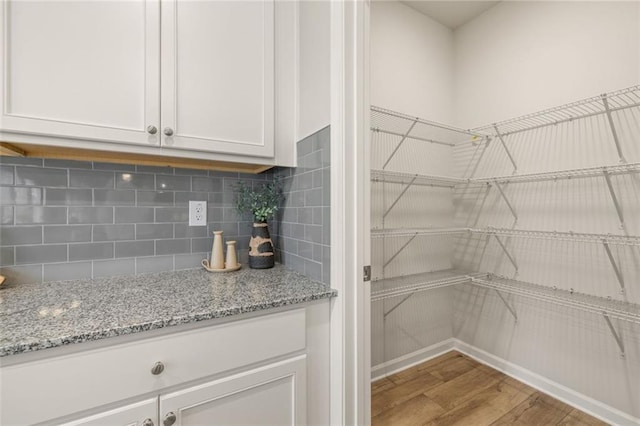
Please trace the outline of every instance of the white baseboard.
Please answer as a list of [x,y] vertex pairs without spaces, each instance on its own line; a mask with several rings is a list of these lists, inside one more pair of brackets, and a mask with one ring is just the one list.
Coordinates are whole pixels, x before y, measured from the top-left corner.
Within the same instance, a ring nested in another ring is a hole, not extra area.
[[377,365],[372,367],[371,376],[371,381],[378,380],[421,363],[450,351],[454,349],[454,339],[451,338],[411,353]]
[[478,361],[538,390],[605,422],[615,425],[626,426],[640,425],[640,419],[630,415],[587,396],[575,391],[526,369],[466,343],[456,339],[452,339],[454,349]]
[[456,350],[479,362],[484,364],[561,401],[590,415],[613,425],[626,426],[635,426],[640,425],[640,418],[637,418],[573,390],[533,372],[459,340],[451,338],[428,347],[378,365],[372,368],[371,376],[373,381],[380,379],[434,358],[452,350]]

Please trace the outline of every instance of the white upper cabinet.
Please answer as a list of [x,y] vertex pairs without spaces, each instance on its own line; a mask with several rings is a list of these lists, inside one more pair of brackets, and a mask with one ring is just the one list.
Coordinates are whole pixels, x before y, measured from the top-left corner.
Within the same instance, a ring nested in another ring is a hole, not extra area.
[[2,77],[0,130],[19,133],[151,145],[159,145],[160,137],[146,132],[149,125],[159,126],[160,108],[159,78],[160,30],[160,3],[151,1],[2,1],[0,11],[3,44],[0,47],[4,64],[0,73]]
[[274,156],[274,90],[275,86],[274,65],[274,1],[167,1],[162,3],[162,111],[163,145],[168,148],[235,153],[269,157]]
[[291,165],[294,160],[295,93],[293,89],[296,81],[295,42],[296,3],[271,0],[246,0],[230,1],[208,0],[44,1],[0,0],[0,81],[0,137],[5,142],[169,156],[271,165]]

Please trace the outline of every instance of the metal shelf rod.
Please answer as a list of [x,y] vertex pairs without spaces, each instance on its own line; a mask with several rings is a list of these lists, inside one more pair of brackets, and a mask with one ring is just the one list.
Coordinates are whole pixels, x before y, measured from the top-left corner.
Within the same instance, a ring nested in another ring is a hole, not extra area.
[[[608,114],[640,106],[640,86],[633,86],[628,88],[548,109],[495,123],[502,131],[503,136],[534,130],[553,125],[557,125],[604,114]],[[475,133],[490,132],[493,128],[493,124],[472,129]],[[603,105],[603,101],[606,97],[607,105]]]
[[371,106],[371,111],[394,117],[403,119],[411,121],[417,121],[418,123],[427,125],[445,130],[480,138],[487,136],[478,132],[474,132],[469,130],[463,129],[458,128],[441,123],[436,122],[427,120],[417,117],[411,116],[394,111],[375,106]]
[[596,296],[592,296],[538,285],[510,280],[506,283],[501,282],[491,279],[473,278],[472,276],[470,284],[492,289],[496,289],[521,296],[544,301],[593,313],[604,314],[611,318],[615,318],[636,323],[640,323],[640,306],[632,303],[615,301]]

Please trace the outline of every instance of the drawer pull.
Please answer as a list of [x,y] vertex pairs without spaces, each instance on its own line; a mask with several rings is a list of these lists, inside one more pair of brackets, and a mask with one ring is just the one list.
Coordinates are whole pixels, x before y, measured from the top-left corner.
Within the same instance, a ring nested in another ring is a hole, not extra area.
[[174,132],[172,131],[174,130],[168,127],[166,127],[163,132],[166,136],[172,136]]
[[164,370],[165,367],[164,366],[162,362],[159,361],[155,363],[151,370],[151,372],[153,375],[157,375],[161,374]]
[[152,419],[148,418],[143,421],[142,426],[154,426],[154,423]]
[[[157,132],[157,128],[155,126],[151,125],[147,127],[147,132],[152,135],[156,134]],[[145,424],[144,426],[146,426]]]
[[171,426],[175,423],[176,419],[176,417],[175,413],[171,412],[169,412],[165,417],[163,421],[163,425],[166,426]]

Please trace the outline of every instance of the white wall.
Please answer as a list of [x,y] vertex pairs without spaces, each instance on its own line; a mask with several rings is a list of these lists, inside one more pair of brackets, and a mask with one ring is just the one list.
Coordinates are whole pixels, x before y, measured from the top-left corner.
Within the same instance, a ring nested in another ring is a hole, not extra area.
[[[444,122],[451,122],[453,118],[453,36],[451,30],[399,2],[374,1],[371,10],[370,59],[370,98],[373,105],[407,114]],[[404,296],[395,297],[372,303],[372,366],[378,366],[452,337],[453,292],[446,288],[414,295],[384,318],[383,313],[391,310]],[[442,188],[416,187],[409,190],[383,221],[382,214],[400,194],[402,185],[372,183],[371,222],[373,228],[413,227],[446,227],[452,224],[453,208],[452,191]],[[387,278],[451,268],[453,248],[451,237],[419,237],[408,246],[384,270],[382,265],[407,242],[407,238],[373,239],[372,244],[372,266],[373,278]],[[387,166],[386,170],[419,173],[447,174],[453,164],[453,153],[451,147],[408,139]],[[402,138],[371,132],[372,169],[381,169]],[[388,120],[373,116],[371,126],[378,127],[392,126],[394,131],[405,133],[411,124],[411,120]],[[419,125],[415,129],[424,137],[436,137],[428,127]],[[374,282],[372,290],[381,288]],[[400,367],[392,363],[391,369]]]
[[640,38],[638,2],[632,1],[621,2],[609,1],[503,1],[455,31],[455,117],[458,124],[466,128],[470,128],[502,120],[637,84],[640,80]]
[[330,124],[330,0],[304,0],[299,3],[299,18],[298,26],[299,30],[298,87],[298,109],[297,140],[299,141],[314,133]]
[[453,39],[451,30],[435,21],[396,1],[376,1],[372,3],[371,24],[370,81],[371,91],[370,96],[371,104],[412,115],[443,122],[452,122],[453,114]]
[[[466,127],[478,126],[635,85],[640,84],[640,2],[502,2],[455,32],[455,107],[457,124]],[[614,321],[624,340],[627,358],[621,359],[619,350],[602,316],[511,296],[507,297],[518,313],[517,325],[494,292],[465,286],[457,290],[455,299],[456,315],[454,334],[462,341],[506,360],[634,417],[640,418],[640,380],[630,378],[640,377],[640,325]],[[612,247],[628,286],[626,294],[622,295],[613,270],[602,245],[513,238],[506,243],[519,266],[517,273],[495,241],[467,241],[457,247],[458,266],[501,274],[527,282],[640,303],[640,252],[638,247]],[[528,229],[622,234],[620,225],[604,179],[579,179],[554,182],[508,185],[505,190],[520,217],[516,224],[508,208],[494,188],[490,191],[477,221],[470,211],[479,211],[482,197],[467,197],[459,206],[458,216],[465,225],[508,227]],[[507,141],[521,173],[618,164],[618,159],[607,118],[603,115],[509,137]],[[631,175],[613,179],[625,215],[627,230],[631,235],[640,235],[640,181]],[[640,111],[615,113],[622,146],[628,162],[640,162]],[[513,169],[500,143],[491,143],[475,176],[510,175]],[[458,167],[465,170],[468,151],[463,147],[457,151]]]

